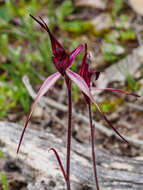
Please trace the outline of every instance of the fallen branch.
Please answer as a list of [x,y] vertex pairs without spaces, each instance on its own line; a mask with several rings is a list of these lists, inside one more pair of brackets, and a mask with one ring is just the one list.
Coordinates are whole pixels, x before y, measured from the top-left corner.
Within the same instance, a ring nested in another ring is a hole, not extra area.
[[[42,130],[41,131],[30,128],[28,128],[25,134],[23,142],[19,153],[17,158],[23,162],[22,166],[23,164],[27,165],[34,169],[35,173],[37,171],[36,179],[36,183],[27,189],[30,190],[44,190],[45,188],[41,188],[40,184],[44,182],[47,189],[58,190],[64,188],[64,180],[58,165],[54,153],[48,153],[48,148],[54,147],[58,152],[60,156],[63,163],[65,163],[65,156],[66,150],[65,143],[60,139],[53,135]],[[96,149],[97,161],[97,167],[100,186],[102,190],[109,190],[113,189],[124,190],[141,190],[143,186],[143,165],[142,160],[136,160],[131,158],[125,157],[119,157],[111,154],[100,149]],[[88,189],[95,190],[95,186],[93,177],[92,172],[91,153],[90,146],[81,144],[76,141],[72,143],[72,149],[71,156],[72,154],[71,170],[71,174],[72,190],[83,189]],[[16,158],[16,151],[18,143],[21,133],[23,127],[18,125],[14,123],[4,122],[0,122],[0,142],[4,144],[5,151],[9,153],[12,158]],[[50,181],[53,181],[55,183],[55,187],[50,187]]]

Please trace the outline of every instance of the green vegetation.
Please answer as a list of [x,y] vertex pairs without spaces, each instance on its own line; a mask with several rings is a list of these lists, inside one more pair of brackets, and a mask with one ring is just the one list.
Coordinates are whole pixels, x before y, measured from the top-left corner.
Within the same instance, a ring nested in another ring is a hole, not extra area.
[[[106,100],[106,99],[102,101],[100,106],[102,111],[102,112],[107,113],[116,111],[116,110],[120,104],[121,105],[123,102],[123,98],[115,98],[112,100]],[[92,105],[92,111],[96,111],[97,109],[95,105]]]
[[[8,190],[8,183],[6,175],[4,172],[1,172],[0,175],[0,182],[2,185],[2,190]],[[0,151],[0,158],[4,158],[4,156],[3,152]]]
[[[52,62],[52,57],[50,41],[47,33],[38,27],[34,21],[30,18],[29,14],[32,14],[36,16],[41,15],[48,24],[50,28],[57,36],[62,33],[63,45],[70,51],[77,46],[81,42],[81,38],[85,35],[90,37],[93,39],[103,37],[106,43],[102,51],[105,63],[113,63],[119,59],[127,55],[126,43],[131,40],[135,40],[136,36],[133,30],[125,27],[130,18],[123,12],[125,5],[124,0],[117,0],[113,1],[110,11],[114,23],[116,18],[120,21],[120,25],[115,25],[114,30],[108,29],[97,35],[94,26],[89,21],[78,19],[73,19],[72,16],[76,12],[80,13],[81,9],[75,11],[71,0],[64,0],[60,3],[49,0],[28,0],[30,1],[22,0],[16,1],[10,0],[0,2],[0,75],[0,117],[4,117],[10,112],[17,112],[17,109],[21,108],[26,112],[28,111],[31,99],[22,81],[23,75],[28,75],[34,88],[38,85],[42,83],[41,76],[46,77],[55,71],[55,68]],[[72,67],[73,71],[77,71],[78,61],[82,59],[82,53],[77,58],[75,63]],[[73,95],[74,101],[78,100],[79,93],[76,87],[74,87]],[[128,76],[127,79],[130,88],[133,89],[134,83]],[[123,50],[121,54],[117,54],[118,47],[120,46]]]
[[[32,19],[31,20],[28,13],[34,13],[39,8],[40,4],[36,1],[32,0],[30,4],[26,4],[26,1],[20,1],[18,8],[13,0],[9,0],[4,4],[1,5],[0,10],[0,38],[1,44],[0,49],[2,60],[1,58],[0,70],[1,74],[0,76],[1,86],[0,90],[1,94],[0,99],[0,116],[6,115],[10,109],[14,108],[19,103],[25,111],[28,111],[30,98],[25,87],[22,82],[22,78],[24,75],[28,75],[34,85],[39,81],[36,75],[36,70],[40,70],[40,74],[45,74],[44,69],[47,68],[47,72],[51,73],[54,69],[51,63],[50,44],[49,40],[45,35],[41,35],[40,31],[38,32],[35,31]],[[40,37],[42,42],[42,46],[37,42],[36,38]],[[14,18],[18,18],[18,21],[14,21]],[[38,51],[32,51],[35,47]],[[5,15],[5,11],[6,12],[8,16]]]
[[91,33],[93,29],[93,27],[91,23],[87,21],[77,20],[70,21],[68,20],[67,22],[66,18],[73,12],[73,6],[71,1],[64,1],[64,3],[60,6],[56,15],[58,23],[61,29],[77,34],[81,34],[84,33],[89,32]]
[[[74,33],[78,33],[82,32],[86,31],[86,23],[78,21],[74,22],[75,21],[67,22],[66,18],[73,10],[71,1],[65,1],[57,7],[52,1],[48,1],[46,0],[41,2],[37,0],[31,0],[27,2],[26,0],[22,0],[17,3],[13,0],[9,0],[0,4],[0,58],[1,56],[0,65],[0,94],[1,92],[0,101],[0,117],[7,115],[9,111],[19,105],[27,112],[29,108],[30,98],[24,85],[22,82],[22,77],[27,74],[33,85],[41,83],[39,76],[48,76],[48,74],[53,73],[55,69],[52,60],[51,47],[49,39],[47,35],[44,31],[40,30],[35,31],[35,24],[28,14],[39,15],[38,11],[42,9],[45,5],[48,11],[47,16],[50,28],[54,30],[57,25],[64,31],[71,31]],[[76,43],[76,39],[69,44],[71,44],[70,48],[72,49],[79,42],[79,37]]]
[[8,190],[8,183],[7,178],[5,173],[0,173],[0,182],[1,180],[3,190]]
[[113,17],[117,16],[124,6],[124,0],[114,0],[114,2],[112,12]]
[[126,77],[126,79],[129,89],[133,90],[132,91],[136,92],[141,88],[141,84],[133,79],[133,78],[129,73]]
[[3,152],[0,151],[0,158],[3,158],[4,156]]

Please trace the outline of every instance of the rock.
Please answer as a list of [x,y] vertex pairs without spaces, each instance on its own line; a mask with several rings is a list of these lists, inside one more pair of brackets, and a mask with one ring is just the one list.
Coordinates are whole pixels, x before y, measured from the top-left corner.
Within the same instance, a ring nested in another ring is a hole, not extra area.
[[[65,164],[65,156],[66,150],[65,143],[60,139],[53,135],[54,134],[40,132],[33,129],[28,128],[20,151],[18,156],[19,160],[23,161],[23,165],[27,165],[31,167],[40,174],[35,176],[36,183],[32,185],[28,186],[28,190],[61,190],[65,189],[65,182],[56,160],[55,155],[51,152],[50,154],[47,150],[53,145],[60,155],[61,159]],[[142,173],[143,169],[143,165],[142,160],[136,160],[132,158],[126,157],[119,157],[112,154],[102,149],[96,149],[97,161],[98,179],[99,177],[100,186],[102,190],[109,190],[113,189],[124,190],[142,190],[143,181],[142,183],[143,175]],[[95,189],[95,184],[93,178],[92,172],[91,153],[91,149],[89,145],[83,145],[75,141],[72,145],[72,149],[71,156],[72,154],[71,164],[71,182],[73,189],[77,190],[80,189],[80,185],[82,185],[82,189]],[[22,127],[14,123],[0,122],[0,138],[3,143],[5,143],[5,148],[9,153],[11,157],[15,158],[18,141],[14,136],[20,136]],[[20,190],[21,186],[26,186],[25,179],[20,177],[18,187],[15,182],[13,190]],[[16,181],[20,176],[16,176],[13,181],[17,182]],[[76,187],[75,184],[79,184]]]
[[75,3],[76,6],[83,6],[95,8],[99,9],[104,10],[106,9],[106,5],[105,1],[101,0],[76,0]]
[[143,62],[143,45],[133,50],[132,54],[129,55],[125,58],[116,63],[117,64],[112,65],[106,69],[104,73],[102,73],[96,83],[97,87],[100,88],[106,88],[110,82],[118,81],[120,82],[124,82],[126,80],[127,74],[130,74],[131,76],[136,72],[139,67],[141,67],[141,63]]
[[32,117],[33,118],[43,118],[44,114],[44,109],[42,107],[38,106],[36,106],[33,112]]
[[91,22],[95,27],[96,31],[100,32],[106,29],[108,29],[113,26],[112,20],[109,14],[103,13],[98,16],[92,19]]
[[114,44],[103,42],[102,47],[102,51],[108,53],[116,55],[120,55],[124,53],[125,53],[125,49],[120,45],[116,44]]
[[139,14],[143,16],[143,0],[129,0],[129,2],[134,11]]

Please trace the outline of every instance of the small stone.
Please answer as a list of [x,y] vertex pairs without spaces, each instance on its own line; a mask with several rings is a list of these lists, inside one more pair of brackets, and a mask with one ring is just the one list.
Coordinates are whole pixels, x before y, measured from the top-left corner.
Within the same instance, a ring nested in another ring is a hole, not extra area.
[[37,106],[34,110],[32,116],[32,118],[43,118],[44,114],[44,112],[43,108],[42,108],[39,106]]
[[131,6],[135,12],[141,15],[143,15],[143,0],[129,0]]
[[102,0],[76,0],[75,3],[76,6],[83,6],[95,8],[103,10],[107,9],[106,8],[106,2]]
[[112,21],[112,20],[109,14],[101,13],[103,14],[101,14],[98,16],[97,16],[91,20],[91,23],[95,26],[95,30],[99,32],[103,31],[103,30],[111,28],[113,24]]
[[110,53],[116,55],[120,55],[124,53],[125,53],[125,49],[120,45],[116,44],[106,43],[104,42],[102,46],[102,50],[103,52]]

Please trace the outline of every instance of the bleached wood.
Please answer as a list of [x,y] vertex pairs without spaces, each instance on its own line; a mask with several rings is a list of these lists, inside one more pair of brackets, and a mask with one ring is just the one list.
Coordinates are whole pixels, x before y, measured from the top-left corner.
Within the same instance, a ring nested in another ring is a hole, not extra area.
[[[20,151],[20,153],[16,156],[16,151],[18,143],[23,127],[14,123],[4,122],[0,122],[0,141],[5,144],[5,148],[12,158],[17,158],[21,160],[23,164],[27,165],[37,171],[36,185],[29,186],[29,190],[34,190],[38,189],[43,190],[39,185],[41,180],[44,180],[48,184],[51,179],[56,183],[56,186],[51,189],[56,190],[61,190],[64,186],[64,181],[61,172],[58,167],[57,162],[53,153],[48,151],[49,147],[54,147],[58,152],[63,162],[65,162],[65,157],[66,151],[65,142],[51,134],[39,129],[39,131],[34,129],[28,128],[25,134]],[[131,158],[123,157],[119,157],[107,152],[103,150],[98,149],[96,150],[97,162],[97,166],[100,188],[101,186],[101,190],[110,190],[114,189],[119,190],[142,190],[143,184],[143,164],[142,160],[136,160]],[[77,190],[81,188],[81,186],[88,186],[92,189],[96,189],[94,183],[93,179],[92,170],[91,157],[90,146],[77,143],[78,142],[72,141],[72,156],[71,173],[72,189]]]

